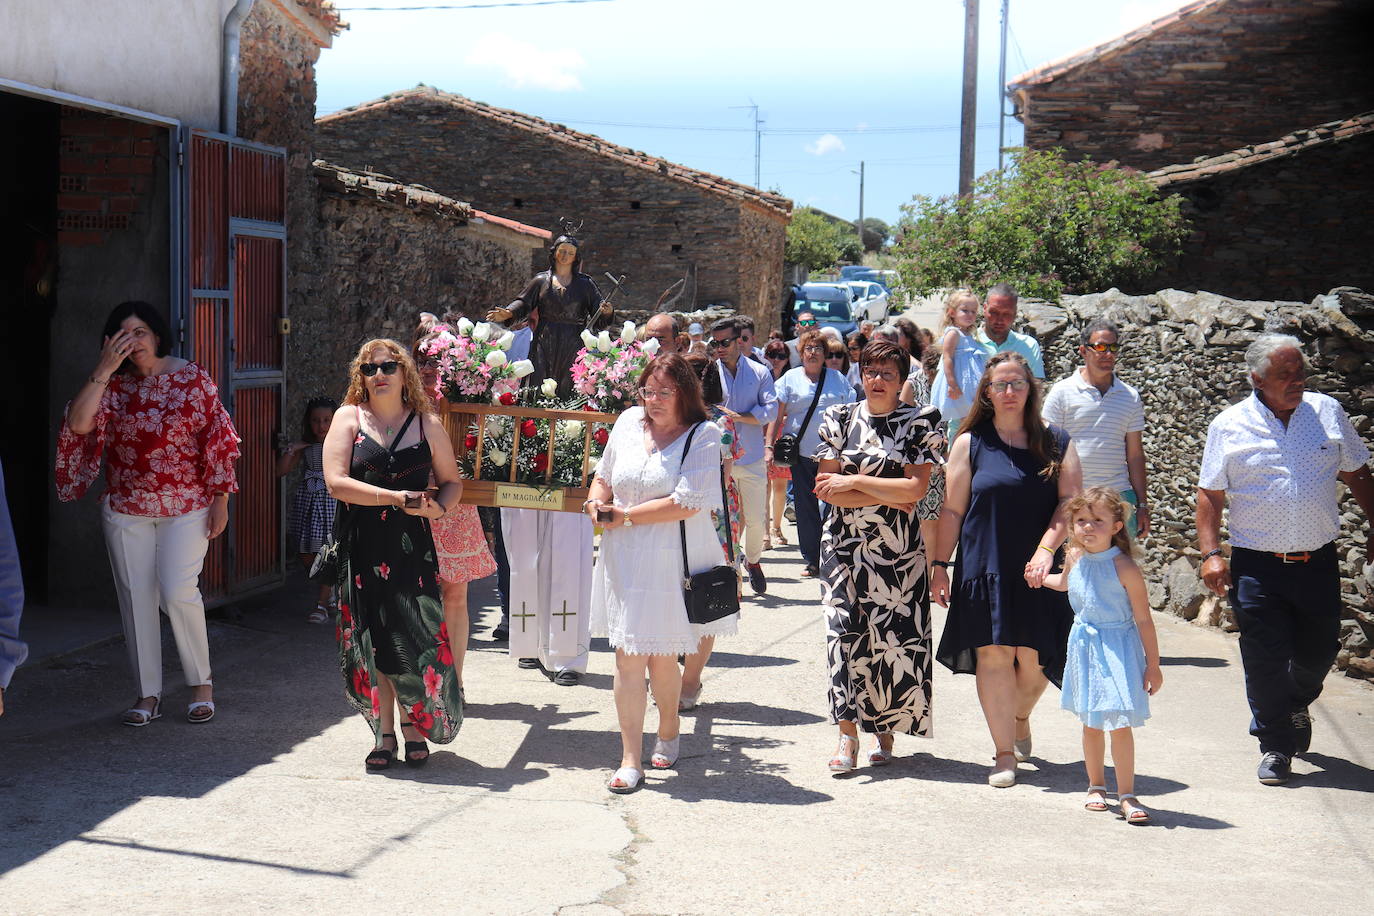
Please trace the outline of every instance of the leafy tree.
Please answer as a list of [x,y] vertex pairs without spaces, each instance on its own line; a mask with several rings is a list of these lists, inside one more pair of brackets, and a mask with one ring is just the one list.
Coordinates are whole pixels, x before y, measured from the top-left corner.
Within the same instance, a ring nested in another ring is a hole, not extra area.
[[891,228],[879,218],[869,217],[863,220],[862,226],[863,232],[862,239],[864,252],[876,252],[882,249],[891,236]]
[[1053,300],[1063,293],[1081,293],[1128,286],[1153,274],[1166,258],[1177,253],[1188,228],[1177,194],[1162,199],[1143,173],[1094,163],[1065,161],[1062,150],[1036,151],[1024,149],[1014,152],[1011,165],[1004,173],[988,172],[976,181],[970,199],[916,197],[904,207],[895,245],[905,286],[918,294],[963,284],[980,290],[998,282],[1010,282],[1025,294]]
[[809,271],[824,270],[832,267],[839,260],[858,261],[862,254],[862,247],[852,226],[834,221],[812,208],[803,207],[794,212],[787,230],[784,258],[787,263],[804,265]]

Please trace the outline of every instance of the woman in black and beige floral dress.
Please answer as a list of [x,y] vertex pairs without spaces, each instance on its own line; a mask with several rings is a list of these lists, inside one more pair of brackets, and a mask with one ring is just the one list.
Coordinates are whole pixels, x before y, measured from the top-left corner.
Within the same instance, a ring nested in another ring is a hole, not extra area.
[[899,395],[909,367],[909,356],[902,348],[882,340],[865,347],[860,362],[865,401],[828,408],[821,426],[816,494],[833,507],[821,540],[820,564],[827,619],[830,718],[840,730],[839,747],[829,762],[830,771],[843,774],[856,766],[859,730],[875,733],[877,742],[867,759],[872,766],[890,763],[894,733],[930,736],[931,639],[924,548],[912,509],[926,491],[932,465],[940,461],[937,444],[939,434],[930,409],[900,404]]

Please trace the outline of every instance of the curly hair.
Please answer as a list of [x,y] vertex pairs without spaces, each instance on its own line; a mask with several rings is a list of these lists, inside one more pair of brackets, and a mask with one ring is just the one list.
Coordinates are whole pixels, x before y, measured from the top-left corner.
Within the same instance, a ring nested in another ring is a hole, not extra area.
[[954,314],[960,304],[966,300],[972,300],[975,307],[975,322],[977,316],[977,312],[981,310],[982,305],[976,294],[969,288],[959,288],[951,292],[943,304],[941,322],[940,326],[941,330],[954,326]]
[[381,348],[399,364],[402,387],[402,401],[405,406],[421,415],[434,416],[435,409],[424,387],[416,366],[408,350],[393,339],[373,339],[362,344],[348,369],[349,385],[343,400],[343,405],[354,405],[366,403],[369,397],[364,378],[360,370],[361,364],[368,360],[373,350]]
[[1065,517],[1068,521],[1072,547],[1067,553],[1066,572],[1081,555],[1082,547],[1073,536],[1073,516],[1086,509],[1102,505],[1107,511],[1108,517],[1122,526],[1112,537],[1112,544],[1127,556],[1133,556],[1133,543],[1126,525],[1131,508],[1114,488],[1095,486],[1089,488],[1069,499],[1065,506]]
[[[692,424],[708,419],[708,412],[703,398],[701,382],[686,359],[680,355],[671,353],[658,355],[645,366],[637,382],[638,387],[646,387],[653,376],[659,375],[676,387],[678,393],[677,408],[680,422]],[[646,412],[643,422],[646,428],[651,422]]]
[[988,392],[992,373],[999,366],[1010,363],[1020,370],[1029,386],[1022,419],[1027,435],[1027,448],[1042,465],[1040,475],[1047,480],[1057,478],[1062,460],[1059,444],[1052,431],[1041,417],[1042,391],[1040,383],[1034,376],[1025,357],[1015,351],[1004,351],[991,357],[978,384],[977,396],[958,430],[958,435],[971,431],[984,422],[992,419],[995,409]]

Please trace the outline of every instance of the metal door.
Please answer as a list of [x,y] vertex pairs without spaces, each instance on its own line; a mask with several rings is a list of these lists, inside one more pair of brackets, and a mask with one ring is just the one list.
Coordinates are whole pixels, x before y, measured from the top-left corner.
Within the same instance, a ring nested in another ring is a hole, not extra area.
[[277,437],[284,429],[286,233],[285,228],[285,150],[191,129],[185,135],[189,280],[184,330],[187,354],[213,376],[241,437],[237,495],[230,500],[229,526],[224,536],[212,542],[202,576],[202,591],[210,603],[280,582],[284,574],[284,486],[274,473]]

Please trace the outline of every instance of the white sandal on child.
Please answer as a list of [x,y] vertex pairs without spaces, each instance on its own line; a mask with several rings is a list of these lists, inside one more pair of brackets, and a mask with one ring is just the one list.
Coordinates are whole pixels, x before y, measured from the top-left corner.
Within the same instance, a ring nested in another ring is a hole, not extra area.
[[676,762],[679,756],[680,736],[670,740],[656,739],[650,765],[658,769],[664,769],[671,768]]
[[639,788],[644,776],[643,772],[633,767],[620,767],[615,773],[607,785],[609,791],[616,794],[627,794],[635,791]]

